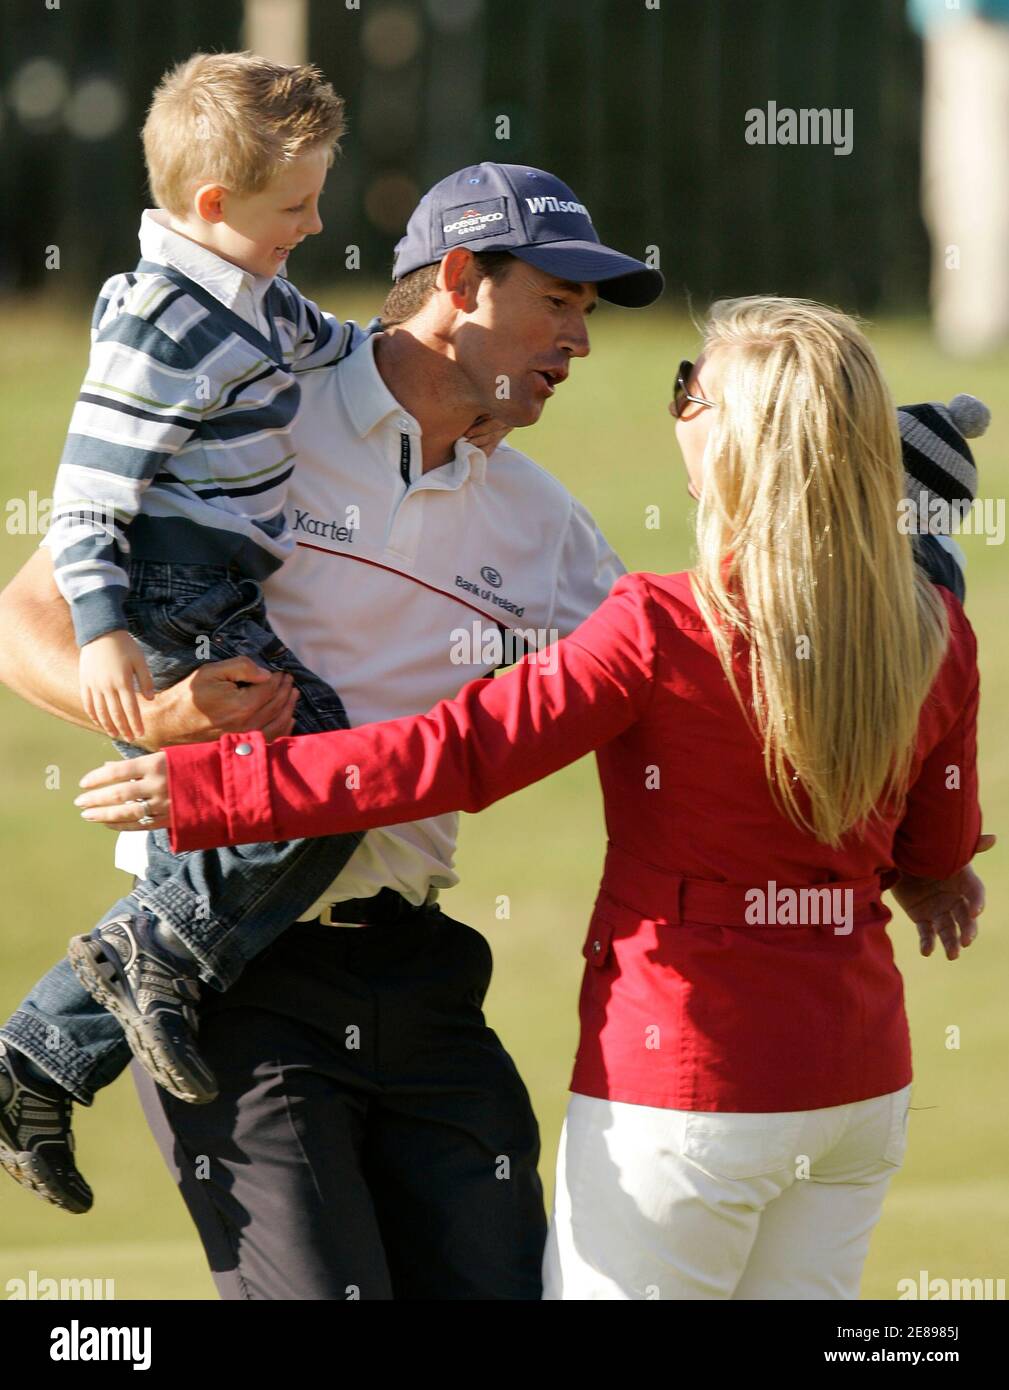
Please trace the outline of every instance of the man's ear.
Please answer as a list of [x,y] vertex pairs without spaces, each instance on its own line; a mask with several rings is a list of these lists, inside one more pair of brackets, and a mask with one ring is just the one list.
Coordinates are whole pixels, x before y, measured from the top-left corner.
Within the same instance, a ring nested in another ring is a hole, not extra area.
[[476,308],[480,278],[472,252],[465,248],[457,247],[449,251],[442,260],[438,273],[437,286],[449,294],[453,308],[466,313],[472,313]]
[[199,187],[196,191],[193,198],[193,205],[198,217],[205,222],[213,224],[222,221],[224,216],[222,202],[227,190],[218,184],[207,184]]

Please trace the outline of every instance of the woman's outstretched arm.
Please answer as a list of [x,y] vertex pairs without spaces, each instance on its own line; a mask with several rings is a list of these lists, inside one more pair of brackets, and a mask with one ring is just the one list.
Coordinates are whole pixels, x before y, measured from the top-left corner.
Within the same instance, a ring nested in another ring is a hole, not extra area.
[[981,810],[978,797],[977,751],[977,723],[979,707],[979,681],[976,638],[965,614],[955,598],[945,598],[950,624],[950,648],[932,693],[935,707],[948,711],[945,728],[924,759],[916,780],[909,788],[904,815],[894,837],[893,861],[902,874],[941,880],[951,876],[971,862],[981,829]]
[[619,579],[607,601],[568,638],[526,658],[502,677],[471,680],[454,699],[441,701],[427,713],[338,732],[277,739],[269,745],[260,734],[225,735],[218,743],[174,748],[167,753],[173,847],[177,852],[221,845],[325,835],[418,819],[454,810],[475,811],[552,773],[612,739],[639,718],[653,691],[656,631],[647,581],[631,574]]

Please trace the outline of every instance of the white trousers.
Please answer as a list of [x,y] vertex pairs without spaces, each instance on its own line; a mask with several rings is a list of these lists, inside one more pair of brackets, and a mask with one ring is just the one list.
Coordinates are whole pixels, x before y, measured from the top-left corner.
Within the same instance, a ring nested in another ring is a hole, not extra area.
[[808,1111],[745,1114],[679,1111],[572,1095],[558,1151],[555,1204],[544,1262],[545,1300],[637,1299],[680,1300],[856,1300],[872,1229],[878,1221],[889,1180],[902,1163],[906,1145],[910,1085],[898,1092],[851,1104]]

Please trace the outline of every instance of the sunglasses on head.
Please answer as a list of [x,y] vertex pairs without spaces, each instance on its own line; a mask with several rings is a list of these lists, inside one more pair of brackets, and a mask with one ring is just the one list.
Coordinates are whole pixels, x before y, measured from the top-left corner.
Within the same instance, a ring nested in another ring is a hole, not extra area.
[[693,375],[695,368],[694,362],[687,360],[682,360],[679,366],[673,389],[672,412],[676,418],[680,418],[688,402],[708,407],[714,408],[716,404],[704,398],[691,394],[687,389],[687,384]]

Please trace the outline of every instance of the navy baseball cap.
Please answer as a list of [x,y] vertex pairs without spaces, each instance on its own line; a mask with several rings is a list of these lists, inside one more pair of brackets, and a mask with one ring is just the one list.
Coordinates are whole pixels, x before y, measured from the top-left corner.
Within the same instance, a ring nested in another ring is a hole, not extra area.
[[430,189],[419,202],[395,251],[393,279],[398,280],[410,272],[441,260],[452,247],[463,246],[475,252],[503,250],[557,278],[596,284],[600,298],[628,307],[644,307],[659,297],[665,284],[662,274],[642,262],[601,244],[587,208],[563,182],[548,172],[527,166],[484,162],[453,173]]

